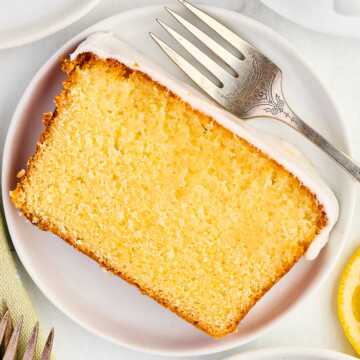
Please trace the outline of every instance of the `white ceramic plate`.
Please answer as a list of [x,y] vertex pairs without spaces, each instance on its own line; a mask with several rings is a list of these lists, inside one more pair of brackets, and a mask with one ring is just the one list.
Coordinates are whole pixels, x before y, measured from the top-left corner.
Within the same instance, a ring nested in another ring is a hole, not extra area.
[[360,0],[293,0],[262,0],[263,3],[279,14],[295,23],[310,29],[328,34],[352,37],[360,37]]
[[246,352],[224,359],[225,360],[354,360],[357,358],[341,353],[332,351],[313,348],[288,348],[278,348],[264,349]]
[[86,14],[96,5],[101,1],[99,0],[30,0],[1,0],[0,11],[0,49],[18,46],[38,40],[53,33],[62,29],[76,21]]
[[[63,77],[59,69],[59,61],[83,39],[95,31],[110,30],[147,55],[177,77],[186,79],[149,38],[148,32],[152,31],[165,36],[155,21],[156,17],[168,17],[163,7],[155,6],[122,13],[103,21],[84,31],[66,44],[43,66],[33,79],[19,102],[9,129],[4,150],[2,186],[5,211],[9,229],[16,249],[25,267],[33,279],[46,296],[64,312],[83,326],[93,332],[124,346],[148,352],[171,355],[192,355],[218,352],[244,344],[262,333],[282,317],[323,281],[333,266],[345,243],[354,207],[355,185],[331,160],[299,135],[284,127],[265,119],[257,121],[257,126],[286,137],[312,159],[325,179],[336,193],[341,205],[340,219],[327,246],[316,261],[310,262],[301,260],[281,282],[270,291],[255,307],[240,325],[237,333],[216,341],[196,329],[147,297],[141,295],[137,289],[114,276],[100,269],[97,264],[50,234],[42,232],[19,217],[9,200],[8,191],[14,187],[16,172],[23,167],[29,155],[33,153],[35,144],[42,130],[41,113],[53,110],[53,98],[59,91]],[[337,145],[349,152],[348,140],[343,123],[333,102],[319,81],[293,48],[283,38],[264,26],[237,13],[208,6],[209,11],[257,46],[284,70],[286,92],[291,104],[305,119]]]

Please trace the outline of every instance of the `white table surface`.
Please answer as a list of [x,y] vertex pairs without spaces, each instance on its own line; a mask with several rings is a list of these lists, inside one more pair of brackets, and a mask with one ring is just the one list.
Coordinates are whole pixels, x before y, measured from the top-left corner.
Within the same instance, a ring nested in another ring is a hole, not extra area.
[[[203,0],[204,4],[216,5],[239,11],[264,23],[278,32],[294,44],[312,66],[330,92],[339,107],[348,127],[351,138],[354,156],[360,160],[360,40],[329,36],[304,29],[278,16],[255,0]],[[351,233],[345,250],[341,259],[325,283],[306,300],[266,334],[260,338],[243,347],[228,352],[197,358],[214,359],[221,359],[232,354],[248,349],[279,346],[310,346],[331,349],[353,354],[352,350],[343,335],[337,320],[335,298],[339,273],[347,258],[360,243],[360,198],[358,193],[357,206]],[[106,17],[131,8],[164,3],[164,1],[138,0],[103,0],[101,4],[84,18],[61,32],[32,44],[17,48],[0,51],[0,142],[2,147],[10,119],[17,103],[27,84],[39,68],[48,58],[57,49],[68,39],[90,25]],[[48,301],[22,269],[22,276],[39,314],[42,326],[49,328],[53,325],[56,329],[55,349],[58,359],[85,359],[89,360],[110,359],[165,359],[165,357],[149,355],[121,348],[91,334],[76,324],[58,310]]]

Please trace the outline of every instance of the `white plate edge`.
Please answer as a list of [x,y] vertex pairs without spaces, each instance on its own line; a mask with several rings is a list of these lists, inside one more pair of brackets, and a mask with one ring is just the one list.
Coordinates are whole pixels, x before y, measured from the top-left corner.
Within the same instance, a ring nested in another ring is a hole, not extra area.
[[27,44],[35,42],[41,39],[51,35],[69,26],[79,20],[90,12],[94,8],[99,4],[101,0],[89,0],[88,4],[86,4],[77,11],[70,14],[63,19],[56,22],[50,27],[43,28],[39,31],[32,32],[28,32],[22,36],[15,37],[15,39],[10,39],[4,42],[0,43],[0,50],[9,49],[9,48],[18,47]]
[[353,360],[358,359],[350,355],[336,351],[326,349],[307,347],[277,347],[273,348],[265,348],[246,351],[242,353],[236,354],[229,357],[224,358],[223,360],[265,360],[267,355],[270,359],[274,359],[274,356],[312,356],[312,360],[316,360],[313,356],[319,357],[319,360],[324,360],[325,358],[329,360]]

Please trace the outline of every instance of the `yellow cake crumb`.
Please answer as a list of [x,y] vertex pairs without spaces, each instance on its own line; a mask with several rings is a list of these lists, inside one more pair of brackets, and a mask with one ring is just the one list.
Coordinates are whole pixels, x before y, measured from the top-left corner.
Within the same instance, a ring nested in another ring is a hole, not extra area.
[[65,63],[68,78],[61,93],[56,99],[56,110],[52,116],[46,115],[46,129],[35,154],[11,195],[12,201],[29,219],[42,229],[52,231],[117,275],[138,286],[142,291],[212,336],[219,337],[235,331],[239,322],[259,299],[294,265],[326,222],[326,217],[314,195],[291,174],[259,150],[222,127],[212,118],[192,109],[189,105],[139,71],[133,71],[113,60],[102,60],[93,55],[83,54],[74,61]]
[[19,179],[22,178],[25,174],[26,173],[25,169],[21,169],[17,174],[16,176],[18,180]]

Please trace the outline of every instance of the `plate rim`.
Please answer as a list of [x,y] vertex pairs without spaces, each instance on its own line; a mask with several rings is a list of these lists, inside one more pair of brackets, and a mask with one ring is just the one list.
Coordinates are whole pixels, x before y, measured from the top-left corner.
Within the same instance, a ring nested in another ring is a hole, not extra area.
[[265,356],[273,357],[276,356],[316,356],[320,360],[325,358],[328,360],[355,360],[356,358],[348,354],[337,351],[312,347],[290,347],[283,346],[274,348],[268,347],[257,349],[249,350],[242,353],[232,355],[223,359],[224,360],[266,360]]
[[[33,281],[45,296],[49,300],[62,312],[71,319],[90,332],[113,343],[129,349],[157,355],[181,357],[190,356],[212,354],[239,347],[261,336],[268,331],[304,301],[314,291],[324,282],[336,264],[348,241],[348,235],[351,228],[356,202],[355,196],[356,192],[356,183],[351,181],[351,186],[348,187],[349,201],[347,208],[347,215],[349,219],[344,228],[342,235],[344,239],[329,265],[318,272],[316,281],[306,288],[297,301],[292,304],[276,318],[267,324],[262,326],[255,334],[248,335],[242,339],[208,349],[204,348],[193,350],[188,349],[179,351],[173,351],[143,347],[125,342],[107,334],[103,334],[91,325],[63,307],[62,303],[51,294],[45,292],[47,286],[42,286],[37,274],[31,270],[31,266],[23,254],[18,252],[18,247],[15,240],[13,243],[20,260]],[[11,217],[4,197],[8,196],[4,181],[4,175],[7,169],[6,160],[10,154],[10,141],[12,137],[12,133],[16,130],[18,122],[24,106],[34,86],[52,63],[69,47],[89,34],[93,28],[122,16],[129,17],[139,15],[146,11],[162,9],[164,5],[151,5],[132,9],[117,13],[95,23],[74,36],[67,41],[43,64],[30,81],[20,98],[12,117],[6,136],[2,160],[2,202],[6,220],[11,238],[16,238],[15,231],[12,227]],[[315,73],[310,65],[287,39],[268,26],[239,12],[215,6],[201,5],[202,8],[232,17],[236,16],[241,21],[247,22],[254,26],[259,27],[284,45],[286,49],[299,59],[306,69],[318,83],[322,91],[331,103],[339,121],[344,144],[344,150],[351,155],[351,145],[349,131],[336,103],[322,81]]]
[[[51,35],[69,26],[75,22],[79,20],[86,15],[99,4],[102,0],[88,0],[84,5],[80,7],[77,11],[69,13],[65,18],[59,20],[54,23],[49,27],[43,27],[39,30],[31,31],[24,31],[23,34],[12,39],[8,39],[0,43],[0,50],[2,50],[17,47],[35,42],[41,39]],[[28,29],[28,27],[25,28]]]
[[317,33],[336,36],[342,37],[353,38],[355,39],[360,37],[360,32],[356,33],[353,29],[360,24],[360,15],[354,15],[356,16],[340,14],[334,11],[334,18],[338,19],[343,25],[343,20],[348,20],[348,27],[338,27],[334,28],[330,26],[316,25],[306,20],[301,20],[296,19],[292,16],[285,15],[283,11],[280,10],[278,6],[273,7],[273,2],[270,0],[261,0],[261,3],[270,10],[279,16],[296,25],[308,30],[317,32]]

